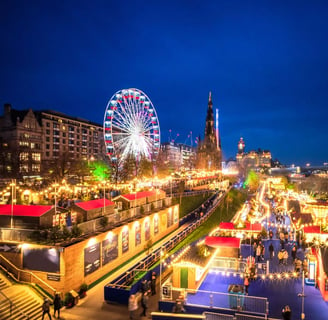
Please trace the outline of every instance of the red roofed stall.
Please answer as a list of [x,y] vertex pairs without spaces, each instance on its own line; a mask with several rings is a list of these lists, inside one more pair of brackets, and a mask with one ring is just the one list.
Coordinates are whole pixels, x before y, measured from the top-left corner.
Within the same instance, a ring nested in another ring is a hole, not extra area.
[[241,240],[240,238],[232,237],[223,237],[211,236],[207,236],[205,239],[205,244],[211,247],[218,248],[220,249],[218,253],[218,256],[223,257],[230,257],[239,258],[240,254],[240,244]]
[[307,236],[308,240],[312,240],[311,238],[321,239],[322,242],[326,242],[328,239],[328,233],[321,230],[320,226],[305,226],[303,229],[304,234]]
[[82,216],[83,217],[83,221],[88,221],[104,215],[109,215],[114,213],[115,203],[107,199],[99,199],[81,202],[77,202],[72,205],[72,212],[76,212],[78,216]]
[[11,227],[11,218],[13,218],[13,227],[17,228],[34,229],[41,227],[51,227],[53,224],[53,217],[55,213],[55,210],[53,206],[35,205],[15,205],[11,206],[11,204],[0,204],[0,224],[2,227],[9,228]]
[[140,206],[153,202],[165,199],[166,195],[166,194],[163,190],[157,189],[158,190],[146,191],[139,192],[128,194],[120,195],[114,198],[113,200],[117,205],[120,210],[125,210],[136,207]]
[[234,224],[231,222],[221,222],[219,225],[220,230],[225,231],[246,231],[258,233],[261,232],[262,228],[262,226],[260,223],[256,223],[252,224],[248,222],[245,223],[245,227],[240,228],[236,228]]

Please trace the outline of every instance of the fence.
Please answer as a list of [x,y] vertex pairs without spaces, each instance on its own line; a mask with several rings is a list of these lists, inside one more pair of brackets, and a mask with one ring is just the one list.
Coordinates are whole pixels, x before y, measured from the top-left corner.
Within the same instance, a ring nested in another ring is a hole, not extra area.
[[208,312],[204,312],[203,315],[205,315],[205,319],[208,320],[235,320],[235,317],[232,315],[218,313]]
[[217,271],[228,271],[233,272],[244,273],[246,267],[246,263],[244,261],[234,258],[230,258],[218,257],[214,259],[213,260],[210,267],[210,269]]
[[208,307],[215,308],[228,309],[232,309],[238,311],[242,311],[265,316],[264,315],[268,314],[268,299],[261,297],[246,296],[241,292],[237,294],[217,292],[213,292],[201,290],[198,290],[196,294],[192,291],[186,290],[187,295],[185,300],[187,301],[186,305],[189,305],[207,308]]

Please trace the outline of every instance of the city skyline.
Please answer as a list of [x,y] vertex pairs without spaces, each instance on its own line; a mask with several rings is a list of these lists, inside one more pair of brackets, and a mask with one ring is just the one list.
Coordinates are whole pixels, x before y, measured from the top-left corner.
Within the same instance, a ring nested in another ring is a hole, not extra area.
[[2,49],[0,91],[0,104],[11,103],[14,109],[50,109],[102,124],[107,102],[116,91],[125,88],[138,88],[146,93],[156,108],[161,129],[162,142],[168,141],[169,136],[177,142],[189,142],[188,136],[192,131],[193,145],[197,136],[204,137],[208,95],[212,91],[213,109],[219,108],[219,128],[224,159],[236,156],[238,140],[243,137],[246,144],[246,151],[261,149],[270,150],[273,159],[278,158],[282,163],[302,165],[309,163],[319,166],[328,161],[326,122],[328,114],[326,106],[328,95],[327,85],[328,69],[327,23],[328,5],[324,1],[279,3],[258,1],[248,4],[243,1],[207,1],[151,2],[127,1],[120,3],[101,1],[71,1],[67,3],[36,1],[5,1],[0,4]]

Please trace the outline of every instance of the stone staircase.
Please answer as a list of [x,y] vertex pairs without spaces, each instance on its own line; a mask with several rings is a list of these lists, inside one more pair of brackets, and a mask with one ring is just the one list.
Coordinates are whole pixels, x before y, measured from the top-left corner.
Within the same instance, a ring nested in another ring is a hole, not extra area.
[[2,320],[6,319],[11,320],[33,320],[40,319],[42,312],[41,306],[42,304],[42,298],[37,295],[28,285],[13,284],[9,282],[4,275],[0,273],[0,319]]

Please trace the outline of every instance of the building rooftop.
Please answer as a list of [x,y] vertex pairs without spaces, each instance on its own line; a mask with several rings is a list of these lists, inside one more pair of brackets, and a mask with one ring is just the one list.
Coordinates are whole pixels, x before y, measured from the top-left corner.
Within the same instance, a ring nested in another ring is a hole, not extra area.
[[88,201],[81,202],[77,202],[74,204],[84,210],[90,210],[104,207],[104,205],[106,206],[110,206],[115,205],[115,203],[107,199],[104,200],[103,198],[101,199],[92,200]]
[[13,211],[11,211],[12,207],[10,204],[0,204],[0,215],[17,216],[19,216],[40,217],[53,208],[53,206],[46,205],[13,205]]

